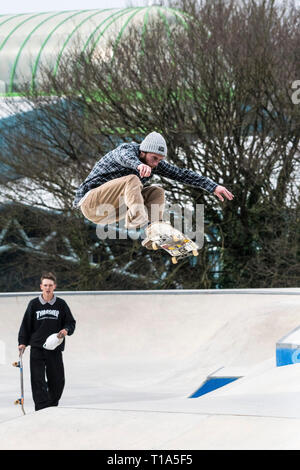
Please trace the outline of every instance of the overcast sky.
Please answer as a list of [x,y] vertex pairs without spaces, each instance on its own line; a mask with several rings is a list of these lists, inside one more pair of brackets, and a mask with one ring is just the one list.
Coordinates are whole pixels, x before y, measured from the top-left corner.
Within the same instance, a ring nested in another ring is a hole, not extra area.
[[73,10],[96,9],[120,7],[121,8],[129,6],[142,6],[152,3],[145,0],[54,0],[41,2],[41,0],[10,0],[5,2],[1,2],[0,10],[0,14],[21,13],[33,12],[54,11]]
[[[0,14],[26,13],[33,12],[53,11],[74,10],[91,9],[112,8],[117,7],[123,8],[129,6],[143,6],[149,4],[156,3],[155,0],[54,0],[41,2],[41,0],[10,0],[5,2],[1,1]],[[295,0],[296,4],[300,6],[300,0]],[[279,0],[283,2],[290,0]]]

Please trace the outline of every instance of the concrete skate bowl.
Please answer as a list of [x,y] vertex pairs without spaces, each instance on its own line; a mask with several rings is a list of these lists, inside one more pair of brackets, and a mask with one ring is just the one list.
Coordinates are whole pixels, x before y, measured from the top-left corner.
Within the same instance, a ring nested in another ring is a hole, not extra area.
[[[276,340],[300,325],[300,289],[266,289],[268,290],[105,292],[57,292],[69,305],[78,325],[74,335],[68,338],[64,355],[66,375],[66,387],[59,407],[34,412],[29,379],[29,350],[24,357],[26,417],[13,402],[19,392],[19,379],[17,371],[11,365],[17,356],[16,337],[28,301],[39,294],[2,294],[0,298],[1,311],[0,320],[2,363],[0,358],[1,391],[0,406],[0,448],[41,449],[109,449],[300,448],[293,431],[299,426],[300,412],[293,404],[300,386],[299,369],[297,364],[286,367],[276,367]],[[235,381],[198,398],[190,398],[210,376],[235,377]],[[45,437],[41,431],[45,425],[53,437]]]

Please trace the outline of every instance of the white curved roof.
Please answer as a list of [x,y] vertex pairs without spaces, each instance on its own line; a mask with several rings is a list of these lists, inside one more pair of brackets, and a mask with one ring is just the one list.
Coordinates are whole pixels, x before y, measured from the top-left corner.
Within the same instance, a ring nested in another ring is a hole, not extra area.
[[140,22],[142,26],[141,35],[147,25],[150,16],[157,15],[164,19],[167,29],[169,24],[175,20],[184,21],[182,14],[175,9],[155,5],[143,7],[131,7],[120,9],[114,8],[104,9],[47,12],[11,15],[0,15],[0,93],[13,94],[17,92],[16,85],[24,79],[31,79],[34,84],[38,74],[40,63],[52,64],[54,73],[58,72],[61,55],[72,46],[79,37],[83,44],[83,49],[104,45],[106,40],[114,37],[117,43],[130,24]]

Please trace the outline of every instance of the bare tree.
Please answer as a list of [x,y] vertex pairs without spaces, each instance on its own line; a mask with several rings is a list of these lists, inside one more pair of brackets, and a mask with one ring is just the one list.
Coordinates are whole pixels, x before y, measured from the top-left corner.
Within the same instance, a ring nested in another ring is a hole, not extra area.
[[[168,259],[140,251],[139,242],[101,241],[92,251],[107,273],[96,286],[111,286],[116,266],[119,273],[123,270],[127,288],[142,287],[174,288],[287,286],[296,284],[300,274],[298,241],[295,233],[299,232],[299,108],[292,101],[292,82],[299,77],[300,12],[294,8],[283,8],[274,1],[248,0],[241,2],[215,0],[201,2],[181,1],[172,4],[182,12],[166,27],[163,19],[151,20],[146,30],[133,27],[124,38],[103,51],[92,48],[84,53],[78,48],[61,60],[59,74],[54,74],[51,68],[44,68],[42,81],[37,89],[24,85],[23,94],[30,112],[17,115],[14,108],[12,124],[18,129],[17,135],[8,127],[2,132],[3,144],[0,159],[24,178],[14,183],[7,183],[4,189],[13,191],[12,199],[23,203],[36,198],[35,204],[57,210],[81,231],[73,239],[78,254],[81,279],[92,279],[93,267],[85,261],[89,242],[81,243],[82,234],[86,227],[79,212],[71,209],[75,188],[84,180],[96,160],[121,141],[132,140],[140,141],[149,132],[157,130],[167,138],[170,163],[199,172],[228,187],[235,195],[234,201],[222,205],[211,195],[166,179],[163,183],[170,202],[185,205],[205,204],[206,242],[194,270],[193,282],[190,275],[191,265],[189,259],[175,268],[168,265]],[[43,190],[53,197],[47,199]]]

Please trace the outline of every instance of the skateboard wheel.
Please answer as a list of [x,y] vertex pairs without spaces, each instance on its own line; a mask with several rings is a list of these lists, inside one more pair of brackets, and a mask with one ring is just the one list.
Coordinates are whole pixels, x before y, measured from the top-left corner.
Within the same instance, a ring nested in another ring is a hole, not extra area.
[[192,252],[195,257],[199,255],[198,250],[193,250],[193,252]]
[[19,362],[14,362],[13,361],[12,366],[17,367],[19,367]]
[[172,257],[171,259],[173,264],[177,264],[178,262],[177,258],[176,257]]
[[154,250],[158,250],[158,244],[157,246],[156,242],[152,242],[152,249]]

